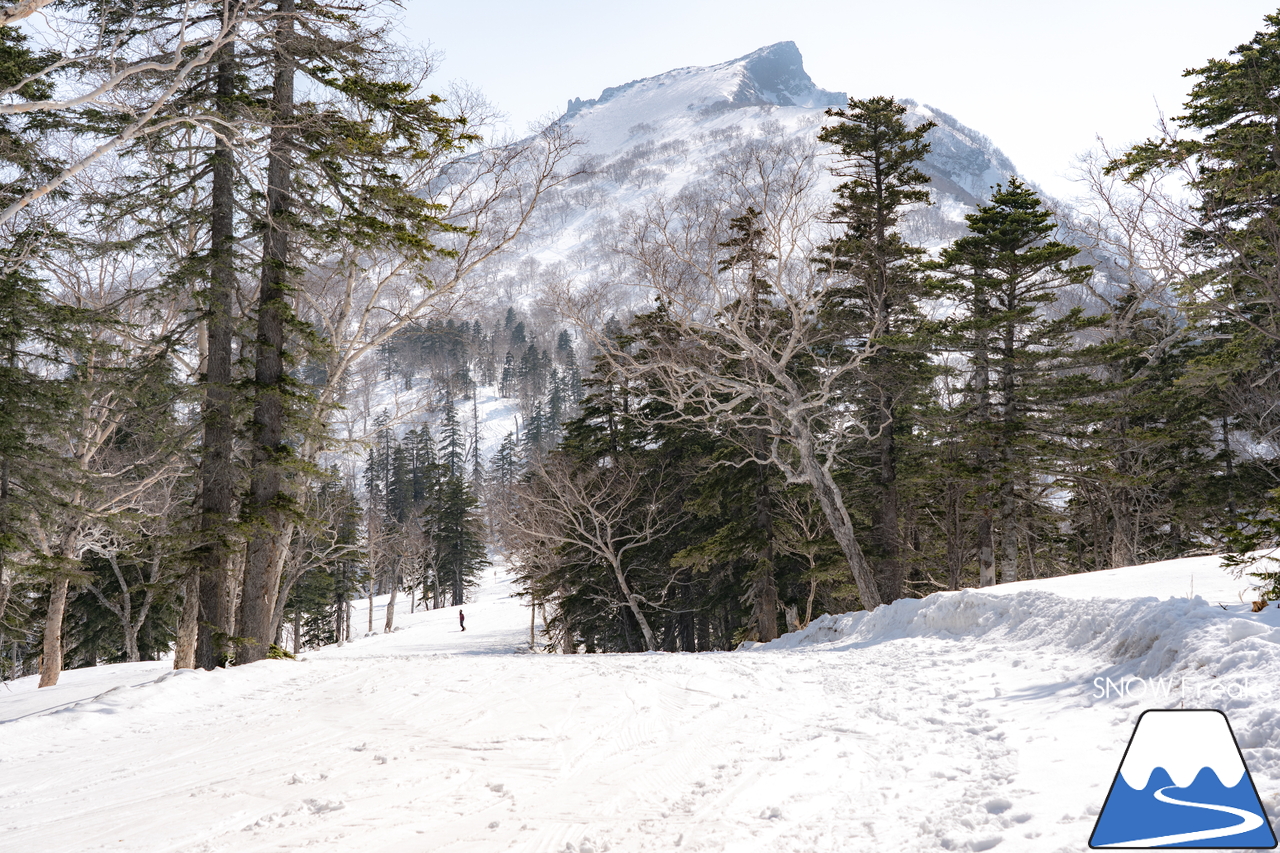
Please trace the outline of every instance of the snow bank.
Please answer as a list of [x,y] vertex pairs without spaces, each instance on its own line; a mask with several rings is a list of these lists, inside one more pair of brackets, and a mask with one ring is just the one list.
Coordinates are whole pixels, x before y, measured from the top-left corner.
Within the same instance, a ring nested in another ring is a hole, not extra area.
[[1009,593],[971,590],[897,601],[876,610],[821,616],[804,629],[746,650],[753,652],[859,652],[888,644],[923,641],[921,658],[941,654],[937,642],[967,648],[1001,668],[1017,657],[1076,661],[1076,677],[1052,690],[1071,697],[1082,707],[1110,704],[1135,711],[1151,707],[1217,708],[1229,714],[1235,733],[1255,772],[1280,777],[1280,610],[1273,606],[1254,614],[1248,605],[1211,604],[1202,598],[1070,598],[1035,589]]
[[1204,667],[1207,661],[1217,660],[1231,669],[1274,665],[1280,673],[1280,610],[1272,608],[1257,614],[1206,603],[1202,598],[1158,600],[1154,598],[1077,600],[1035,590],[1003,595],[967,589],[958,593],[939,593],[923,599],[904,599],[876,610],[821,616],[803,630],[749,649],[754,652],[822,646],[831,651],[848,650],[906,638],[977,639],[1025,650],[1049,649],[1082,652],[1116,664],[1133,663],[1133,676],[1149,677],[1183,669]]

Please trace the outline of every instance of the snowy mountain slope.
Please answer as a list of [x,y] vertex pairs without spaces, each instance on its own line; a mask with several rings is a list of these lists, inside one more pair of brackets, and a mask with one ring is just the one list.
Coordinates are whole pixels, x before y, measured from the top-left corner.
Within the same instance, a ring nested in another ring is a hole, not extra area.
[[820,112],[828,106],[841,107],[847,103],[847,94],[819,89],[804,71],[801,54],[794,42],[787,41],[766,47],[740,58],[709,67],[686,67],[605,90],[599,98],[590,100],[572,99],[561,121],[570,124],[592,153],[610,156],[618,154],[640,135],[673,138],[679,133],[734,111],[748,109],[752,110],[735,118],[746,118],[756,111],[771,115],[780,106]]
[[[847,105],[847,95],[819,88],[805,72],[800,52],[794,42],[782,42],[715,66],[681,68],[605,90],[597,99],[572,99],[560,121],[583,141],[585,173],[549,198],[520,250],[506,259],[506,274],[495,274],[530,301],[538,300],[541,276],[582,280],[607,272],[602,245],[618,218],[660,196],[668,198],[711,177],[722,163],[745,145],[789,140],[815,144],[828,107]],[[932,180],[936,206],[913,213],[906,227],[911,240],[938,247],[963,231],[963,219],[997,182],[1006,182],[1017,169],[988,139],[942,111],[902,99],[910,108],[907,119],[912,125],[931,119],[939,125],[928,136],[933,148],[922,167]],[[816,191],[823,205],[838,179],[824,172],[835,162],[828,149],[819,164],[824,173]]]
[[[406,390],[403,381],[397,378],[367,383],[364,396],[352,400],[334,418],[333,428],[341,447],[324,455],[321,461],[324,466],[336,465],[353,481],[358,482],[365,463],[367,448],[376,431],[375,418],[385,412],[398,438],[411,429],[429,428],[435,440],[440,441],[443,416],[436,406],[429,403],[435,391],[424,391],[425,382]],[[474,406],[471,397],[459,397],[452,400],[468,443],[478,442],[481,463],[487,466],[507,433],[519,434],[523,425],[518,399],[500,396],[495,385],[477,386]]]
[[[156,663],[101,668],[96,686],[122,688],[61,710],[73,684],[38,692],[27,679],[0,689],[0,761],[0,828],[6,849],[29,851],[485,851],[981,851],[1082,851],[1139,713],[1148,707],[1217,707],[1228,713],[1264,803],[1273,815],[1280,804],[1280,713],[1272,686],[1280,682],[1280,609],[1253,614],[1241,603],[1223,608],[1181,595],[1160,600],[1160,582],[1141,567],[1062,579],[1071,597],[1043,589],[971,591],[896,603],[873,613],[824,618],[797,636],[744,653],[561,656],[527,654],[529,616],[500,570],[467,611],[468,631],[458,632],[456,608],[398,616],[403,630],[309,653],[302,662],[269,661],[230,671],[185,673],[155,681]],[[1159,574],[1178,589],[1193,576],[1198,589],[1231,590],[1239,583],[1203,558],[1167,564]],[[1129,597],[1091,597],[1093,580],[1104,594],[1128,584]],[[1126,688],[1100,691],[1096,679]]]

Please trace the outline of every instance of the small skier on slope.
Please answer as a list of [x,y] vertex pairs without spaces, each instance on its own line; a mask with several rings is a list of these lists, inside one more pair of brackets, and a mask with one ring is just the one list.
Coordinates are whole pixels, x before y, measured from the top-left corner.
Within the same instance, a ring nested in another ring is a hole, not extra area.
[[460,608],[459,613],[459,620],[461,631],[465,631],[465,616],[462,610]]

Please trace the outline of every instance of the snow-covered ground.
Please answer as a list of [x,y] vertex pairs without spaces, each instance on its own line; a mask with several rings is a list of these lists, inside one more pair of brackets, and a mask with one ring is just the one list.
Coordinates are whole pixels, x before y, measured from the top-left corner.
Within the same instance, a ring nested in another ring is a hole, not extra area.
[[557,851],[1083,851],[1138,715],[1147,708],[1220,708],[1228,714],[1266,808],[1275,815],[1280,797],[1280,609],[1249,613],[1246,585],[1204,558],[901,601],[874,613],[827,617],[772,644],[734,653],[565,656],[529,653],[529,616],[499,569],[466,610],[467,632],[459,632],[456,607],[410,615],[402,598],[395,632],[305,654],[304,661],[266,661],[230,671],[170,673],[166,664],[134,664],[67,672],[59,686],[37,692],[33,678],[0,686],[0,849],[7,851]]

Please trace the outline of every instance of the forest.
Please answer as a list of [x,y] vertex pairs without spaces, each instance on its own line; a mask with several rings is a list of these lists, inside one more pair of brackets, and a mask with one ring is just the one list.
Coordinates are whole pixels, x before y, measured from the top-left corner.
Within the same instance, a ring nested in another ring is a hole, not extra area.
[[[175,669],[249,663],[392,628],[396,608],[460,606],[491,563],[511,566],[554,652],[708,651],[773,639],[816,618],[938,592],[1228,550],[1280,600],[1280,575],[1252,566],[1246,554],[1280,546],[1280,101],[1280,13],[1227,58],[1198,67],[1186,109],[1150,140],[1122,151],[1097,150],[1077,163],[1080,197],[1062,203],[1012,174],[946,229],[922,167],[934,128],[892,97],[852,98],[806,141],[747,134],[694,183],[619,212],[598,244],[605,262],[588,278],[540,268],[526,254],[566,216],[568,194],[586,179],[637,180],[577,154],[578,142],[560,121],[518,140],[489,133],[494,110],[472,91],[431,92],[434,57],[397,46],[376,1],[255,0],[203,7],[149,0],[130,6],[32,1],[7,9],[0,45],[0,679],[36,673],[51,686],[64,668],[173,657]],[[37,46],[17,24],[44,6],[64,48]],[[391,594],[385,625],[351,625],[353,599]]]

